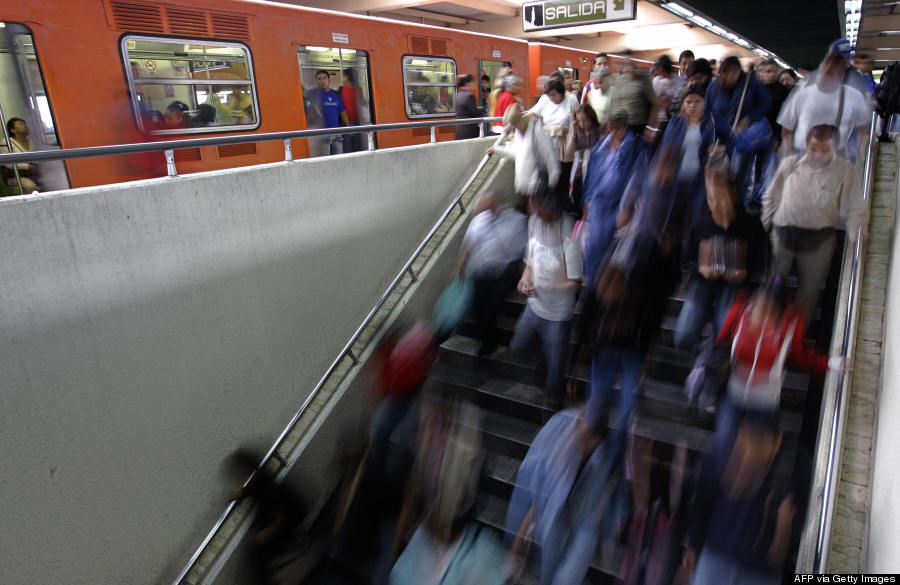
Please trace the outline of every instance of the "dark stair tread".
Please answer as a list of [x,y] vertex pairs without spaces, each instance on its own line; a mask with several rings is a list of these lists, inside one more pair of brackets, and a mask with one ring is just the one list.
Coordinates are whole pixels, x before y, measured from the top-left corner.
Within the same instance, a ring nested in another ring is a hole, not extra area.
[[[486,394],[495,402],[510,401],[510,412],[521,413],[523,408],[536,410],[531,417],[543,422],[554,413],[547,405],[544,392],[541,388],[520,380],[515,380],[498,375],[485,376],[457,367],[440,362],[431,376],[437,381],[465,388],[471,395]],[[646,418],[669,418],[690,428],[701,421],[686,402],[682,385],[667,381],[646,377],[641,383],[642,398],[638,401],[638,414]],[[460,336],[453,336],[441,346],[474,356],[478,346],[478,341]],[[537,370],[535,365],[519,358],[500,348],[492,359],[503,363],[523,368],[532,374],[529,378],[535,377]],[[787,432],[799,432],[803,414],[795,409],[781,408],[782,424]],[[588,381],[586,367],[574,376],[582,382]]]
[[[650,359],[657,362],[683,367],[689,371],[693,363],[690,352],[686,350],[680,350],[663,346],[657,346],[651,354]],[[806,391],[809,386],[809,374],[789,369],[785,373],[784,387],[796,390]]]
[[[476,521],[505,533],[505,523],[508,501],[493,495],[481,494],[476,504],[475,515]],[[617,576],[618,569],[622,564],[625,554],[625,547],[617,546],[611,558],[605,558],[598,549],[593,558],[590,566],[592,570],[606,575]]]

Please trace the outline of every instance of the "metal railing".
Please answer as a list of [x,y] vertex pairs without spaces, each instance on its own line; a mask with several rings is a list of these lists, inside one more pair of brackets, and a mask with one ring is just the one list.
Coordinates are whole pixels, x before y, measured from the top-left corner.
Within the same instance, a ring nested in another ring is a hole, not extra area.
[[[812,559],[799,554],[797,571],[804,573],[826,573],[840,474],[844,433],[847,414],[852,372],[843,371],[829,377],[823,390],[823,397],[834,396],[833,410],[820,414],[820,425],[830,423],[830,427],[820,428],[814,461],[819,461],[827,448],[824,473],[815,468],[810,493],[810,508],[804,530],[810,538],[815,533],[815,544]],[[862,226],[855,236],[855,245],[845,250],[842,266],[842,274],[849,274],[847,304],[843,313],[836,316],[834,331],[841,331],[839,356],[851,361],[855,353],[857,327],[859,315],[860,282],[862,271],[862,256],[866,252]],[[876,137],[877,114],[873,114],[869,129],[868,143],[865,155],[862,192],[867,210],[871,204]],[[819,515],[813,514],[812,506],[817,500],[815,495],[822,493],[822,505]],[[826,408],[831,403],[823,399],[822,408]],[[826,432],[828,437],[827,446],[824,442]]]
[[[499,117],[478,118],[454,119],[352,126],[337,128],[312,129],[289,131],[220,136],[127,144],[0,154],[0,165],[11,165],[14,170],[17,163],[31,163],[115,155],[123,155],[156,152],[163,152],[166,160],[168,176],[178,176],[174,155],[175,150],[193,148],[273,141],[282,141],[284,145],[285,161],[294,161],[290,140],[335,135],[366,134],[368,138],[368,151],[375,151],[375,133],[379,132],[423,128],[430,128],[430,143],[437,142],[436,127],[478,124],[480,136],[484,136],[485,124],[500,121]],[[19,182],[20,194],[24,192]]]
[[[287,463],[287,459],[277,451],[322,389],[345,356],[350,358],[354,366],[359,365],[359,358],[351,351],[354,344],[403,279],[408,274],[413,282],[418,281],[418,276],[413,269],[412,265],[440,228],[443,223],[457,206],[461,215],[466,211],[462,198],[491,157],[485,153],[479,162],[475,170],[448,206],[375,304],[344,346],[263,458],[258,467],[261,468],[273,459],[277,460],[283,468]],[[231,501],[175,580],[172,585],[185,585],[187,576],[227,519],[237,506],[237,502]],[[505,129],[492,145],[497,146],[508,136]],[[255,476],[255,472],[242,484],[246,488]],[[500,118],[482,118],[486,121],[498,120]],[[428,124],[418,123],[415,127]]]

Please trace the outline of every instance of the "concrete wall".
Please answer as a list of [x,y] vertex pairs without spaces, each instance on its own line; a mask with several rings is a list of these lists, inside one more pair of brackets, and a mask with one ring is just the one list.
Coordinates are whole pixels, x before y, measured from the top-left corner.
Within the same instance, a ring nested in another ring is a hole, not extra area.
[[873,450],[869,500],[868,523],[862,570],[871,573],[900,573],[900,554],[898,546],[900,539],[900,468],[897,464],[897,453],[900,448],[900,427],[897,423],[900,418],[900,222],[894,221],[894,229],[890,260],[890,269],[886,293],[881,387],[878,391],[876,409],[876,424]]
[[[430,260],[419,273],[419,280],[409,288],[382,327],[380,333],[359,356],[362,366],[346,380],[325,406],[315,425],[306,436],[304,441],[289,457],[291,465],[284,480],[312,503],[314,515],[337,486],[346,467],[345,457],[363,445],[368,430],[371,382],[371,371],[367,366],[382,333],[393,326],[403,330],[417,321],[431,316],[436,301],[445,288],[456,265],[464,233],[470,217],[466,213],[454,225]],[[247,568],[249,550],[244,535],[248,520],[242,526],[201,584],[206,585],[255,585]],[[478,190],[479,194],[489,189],[512,201],[513,163],[501,159],[498,166]],[[286,566],[278,577],[287,582],[297,582],[299,564]]]
[[0,332],[0,469],[0,512],[5,528],[0,534],[0,582],[21,585],[56,583],[163,583],[171,580],[218,516],[233,486],[220,473],[221,458],[241,444],[269,445],[432,224],[485,149],[485,140],[431,145],[57,193],[0,201]]

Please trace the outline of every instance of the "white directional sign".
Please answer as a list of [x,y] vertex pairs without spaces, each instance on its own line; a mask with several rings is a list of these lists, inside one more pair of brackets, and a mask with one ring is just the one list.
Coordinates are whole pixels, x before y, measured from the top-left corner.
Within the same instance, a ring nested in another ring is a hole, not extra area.
[[589,1],[565,0],[537,0],[524,3],[522,11],[523,21],[523,31],[528,32],[549,29],[635,19],[636,15],[636,0],[593,0]]

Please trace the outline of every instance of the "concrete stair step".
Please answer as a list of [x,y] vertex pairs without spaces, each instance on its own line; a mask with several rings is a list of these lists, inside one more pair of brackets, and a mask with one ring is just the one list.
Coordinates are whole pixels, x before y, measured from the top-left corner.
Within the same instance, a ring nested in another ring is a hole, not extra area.
[[[445,365],[479,374],[484,377],[494,377],[542,388],[544,383],[545,370],[537,364],[537,360],[529,360],[515,354],[502,346],[487,358],[477,359],[478,340],[461,335],[454,335],[440,346],[440,362]],[[692,366],[692,359],[689,352],[659,345],[651,355],[649,379],[653,382],[650,389],[654,390],[666,387],[676,395],[672,388],[682,386]],[[782,406],[789,409],[801,409],[805,401],[809,378],[806,373],[787,371],[782,393]],[[582,366],[569,371],[567,375],[585,384],[590,378],[590,366]]]
[[[611,584],[618,575],[618,570],[621,565],[625,555],[624,547],[618,546],[604,554],[598,550],[591,563],[586,580],[593,585],[604,585]],[[501,498],[487,494],[481,494],[476,505],[475,514],[475,519],[484,525],[497,530],[504,534],[506,514],[508,502]],[[531,545],[530,560],[526,565],[526,573],[532,576],[538,573],[537,552],[536,547]]]

